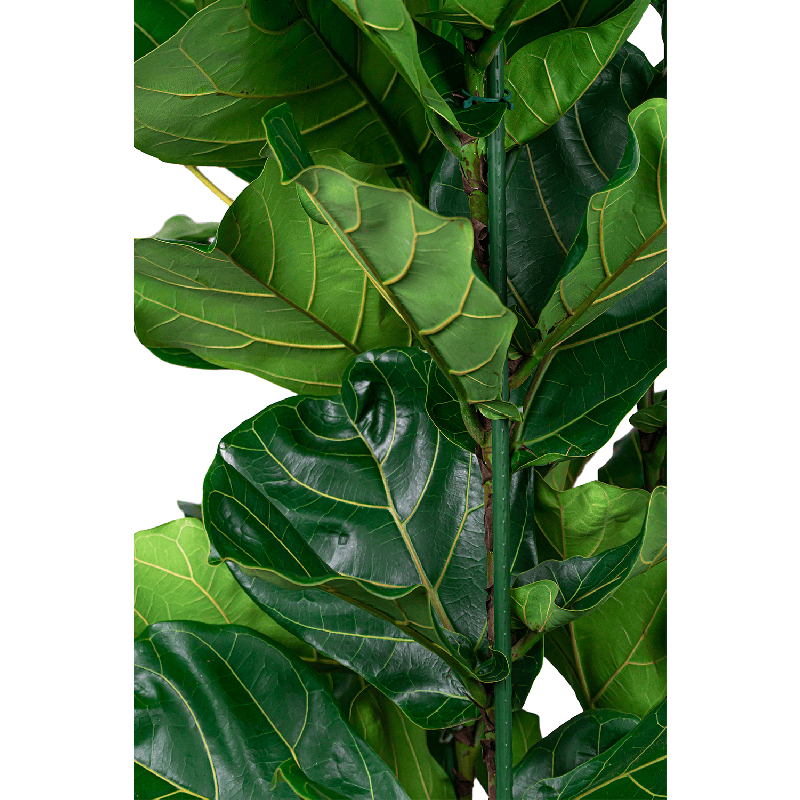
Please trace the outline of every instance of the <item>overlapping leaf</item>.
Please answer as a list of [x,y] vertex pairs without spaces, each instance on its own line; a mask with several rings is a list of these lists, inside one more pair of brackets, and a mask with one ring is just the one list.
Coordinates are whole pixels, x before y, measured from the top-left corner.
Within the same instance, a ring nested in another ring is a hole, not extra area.
[[[341,171],[326,166],[307,166],[285,155],[286,149],[275,144],[276,157],[281,160],[284,176],[293,175],[299,191],[305,191],[314,210],[329,225],[363,273],[399,313],[466,402],[483,402],[498,399],[508,344],[517,320],[491,289],[477,278],[470,261],[473,244],[472,228],[465,220],[443,218],[413,200],[407,192],[366,184]],[[279,109],[264,120],[272,142]]]
[[152,238],[176,242],[184,242],[204,246],[210,245],[217,234],[219,222],[206,222],[200,223],[196,222],[186,215],[176,215],[169,218],[158,232],[153,234]]
[[597,483],[590,483],[565,492],[555,492],[543,482],[537,482],[536,518],[540,556],[544,559],[570,560],[576,557],[590,559],[603,549],[623,547],[635,540],[644,505],[650,503],[647,519],[652,546],[640,557],[651,566],[620,585],[609,600],[587,614],[546,635],[545,648],[548,658],[571,684],[584,708],[608,708],[643,715],[663,699],[666,693],[666,552],[658,552],[659,542],[666,543],[666,489],[660,486],[651,494],[637,490],[626,490]]
[[[628,114],[644,100],[654,72],[643,53],[626,42],[583,96],[555,125],[521,148],[507,183],[507,253],[509,301],[531,326],[535,326],[585,214],[591,196],[604,188],[619,166],[629,135]],[[431,184],[430,207],[439,214],[469,217],[469,207],[457,159],[446,151]]]
[[648,0],[633,0],[625,8],[599,24],[583,28],[568,28],[534,40],[520,48],[511,58],[506,71],[506,81],[512,91],[515,107],[506,114],[506,147],[522,145],[539,135],[556,122],[581,96],[603,70],[637,25],[648,5]]
[[212,624],[240,624],[265,634],[308,661],[319,661],[318,655],[311,647],[294,637],[263,613],[241,588],[227,567],[208,565],[209,544],[202,522],[192,518],[183,518],[134,534],[134,582],[135,588],[134,611],[134,634],[139,635],[147,625],[157,622],[176,621],[194,621]]
[[[464,685],[444,660],[402,632],[393,624],[322,589],[279,586],[248,573],[236,564],[231,564],[231,570],[245,590],[265,614],[314,648],[360,675],[400,707],[410,720],[425,728],[444,728],[474,720],[479,713]],[[521,708],[542,665],[544,647],[539,643],[511,667],[515,708]],[[527,482],[516,477],[514,489],[516,518],[515,531],[524,526],[529,509]],[[521,546],[517,561],[523,567],[532,563],[530,555]],[[533,538],[529,531],[525,544],[529,547]]]
[[[537,522],[554,527],[554,520],[545,518],[547,511],[554,507],[561,513],[556,523],[560,530],[566,554],[557,560],[545,560],[533,569],[519,575],[512,590],[512,607],[517,616],[532,630],[542,633],[561,627],[582,617],[608,601],[626,581],[651,568],[666,557],[666,489],[659,489],[651,495],[633,490],[622,490],[595,482],[564,492],[555,492],[543,481],[538,484],[537,496],[546,512],[538,514]],[[577,538],[586,552],[586,538],[597,541],[589,555],[572,555],[569,550],[573,538]],[[632,537],[628,531],[637,531]]]
[[513,800],[575,800],[591,797],[619,800],[666,797],[667,770],[666,765],[666,700],[639,722],[635,716],[610,712],[585,712],[561,726],[532,748],[515,770]]
[[[433,169],[441,148],[425,122],[426,107],[381,49],[328,0],[260,0],[253,6],[258,22],[241,0],[219,0],[192,17],[184,30],[136,63],[136,147],[167,162],[242,167],[260,166],[267,154],[261,119],[270,108],[288,101],[312,149],[340,148],[359,160],[388,167],[404,165],[421,189],[426,169]],[[448,115],[447,106],[440,100],[439,112]]]
[[516,52],[526,45],[536,40],[555,33],[576,28],[586,28],[595,26],[618,13],[622,4],[619,0],[592,0],[588,3],[583,0],[562,0],[553,4],[532,18],[514,23],[504,38],[507,58],[511,58]]
[[410,720],[425,728],[443,728],[476,718],[478,711],[463,684],[439,655],[427,649],[390,622],[336,595],[318,588],[301,588],[281,586],[246,572],[235,563],[230,567],[243,588],[269,619],[274,620],[312,647],[354,671],[368,681],[400,707]]
[[[502,17],[509,6],[518,5],[511,0],[444,0],[436,5],[440,7],[421,16],[444,20],[463,26],[474,27],[481,27],[488,30],[495,30],[498,19]],[[524,0],[517,11],[513,18],[515,24],[520,24],[556,4],[560,0]]]
[[[376,347],[410,343],[410,332],[336,238],[330,227],[312,221],[303,209],[294,187],[281,185],[278,163],[269,161],[258,179],[240,193],[222,220],[214,249],[205,253],[192,246],[149,239],[136,241],[136,328],[140,341],[163,357],[190,366],[198,366],[193,359],[214,366],[242,369],[297,392],[319,395],[337,392],[347,364],[358,354]],[[328,151],[317,156],[366,180],[389,182],[382,170],[355,162],[344,154]]]
[[538,322],[543,337],[552,336],[554,346],[604,312],[607,308],[664,266],[666,262],[666,175],[667,161],[666,138],[666,100],[653,98],[630,113],[631,138],[623,160],[614,178],[604,191],[591,197],[586,218],[561,270],[560,279]]
[[366,687],[352,702],[349,712],[349,722],[358,735],[368,743],[390,768],[411,800],[455,800],[455,792],[451,781],[429,750],[426,731],[406,718],[396,705],[371,687]]
[[134,0],[134,58],[138,59],[145,55],[167,40],[183,27],[196,10],[194,0]]
[[212,626],[200,623],[170,622],[150,625],[135,643],[135,760],[142,768],[179,791],[209,800],[239,800],[244,787],[251,797],[284,800],[296,796],[286,783],[272,787],[276,769],[290,759],[310,782],[351,800],[408,799],[391,770],[345,721],[337,703],[310,667],[276,643],[246,627],[235,625]]
[[[394,624],[401,633],[431,649],[469,683],[471,675],[490,682],[505,671],[485,646],[486,559],[483,522],[483,490],[475,456],[458,448],[439,433],[424,410],[428,356],[416,349],[365,354],[356,360],[346,376],[342,399],[292,398],[272,406],[225,437],[206,479],[203,514],[216,556],[239,563],[246,574],[291,586],[319,588]],[[318,638],[310,639],[319,611],[276,604],[286,628],[326,653],[327,619]],[[527,504],[526,492],[516,492],[523,510],[512,530],[518,563],[527,569],[531,559],[520,545]],[[330,632],[354,635],[362,623],[358,617],[343,615],[340,605],[333,608]],[[387,665],[387,677],[398,671],[398,661]],[[430,724],[421,713],[414,713],[418,724]],[[365,668],[354,661],[345,661],[356,671]],[[438,679],[433,671],[426,680]]]
[[666,269],[662,268],[546,357],[534,378],[536,385],[525,420],[518,433],[512,462],[515,469],[532,464],[546,464],[567,457],[581,457],[593,453],[609,440],[618,426],[666,366]]

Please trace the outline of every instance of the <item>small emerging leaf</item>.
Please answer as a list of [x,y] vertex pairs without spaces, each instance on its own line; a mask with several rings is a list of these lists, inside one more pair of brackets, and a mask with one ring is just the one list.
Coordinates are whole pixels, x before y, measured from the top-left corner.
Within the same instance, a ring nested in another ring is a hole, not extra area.
[[488,403],[478,403],[476,406],[486,418],[494,420],[509,419],[522,422],[522,415],[519,407],[509,402],[501,400],[495,400]]

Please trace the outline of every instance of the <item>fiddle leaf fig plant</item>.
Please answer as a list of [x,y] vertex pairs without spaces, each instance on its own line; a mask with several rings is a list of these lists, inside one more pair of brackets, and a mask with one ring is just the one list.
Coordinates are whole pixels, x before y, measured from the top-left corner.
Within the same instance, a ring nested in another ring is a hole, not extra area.
[[[135,534],[135,798],[464,800],[481,784],[492,800],[666,797],[666,392],[652,388],[666,364],[666,59],[654,66],[628,39],[649,6],[646,0],[215,0],[135,0],[135,146],[170,167],[185,166],[228,206],[216,221],[195,221],[176,210],[157,233],[135,241],[135,336],[156,357],[182,368],[241,370],[295,393],[220,435],[198,494],[179,503],[183,516]],[[527,699],[546,657],[570,684],[584,711],[545,736]],[[594,481],[580,480],[586,464],[628,417],[631,425]],[[248,183],[235,198],[226,197],[201,170],[224,166]]]

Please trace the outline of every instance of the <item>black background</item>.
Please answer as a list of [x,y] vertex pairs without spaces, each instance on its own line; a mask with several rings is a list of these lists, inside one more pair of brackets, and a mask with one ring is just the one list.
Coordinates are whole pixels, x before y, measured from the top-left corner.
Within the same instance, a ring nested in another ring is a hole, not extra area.
[[[245,372],[186,369],[163,363],[148,352],[135,338],[129,378],[136,414],[130,425],[131,435],[129,453],[138,484],[133,518],[134,531],[151,528],[181,517],[175,500],[201,501],[203,480],[220,440],[242,422],[291,394]],[[199,222],[221,219],[226,207],[182,167],[165,164],[134,150],[134,185],[136,189],[133,236],[138,237],[152,236],[173,214],[184,214]],[[573,689],[547,660],[541,676],[536,682],[524,708],[540,715],[544,737],[582,711]],[[645,52],[652,65],[662,61],[661,19],[651,6],[630,41]],[[222,190],[235,197],[246,185],[226,170],[209,168],[203,170]],[[610,443],[589,463],[578,484],[597,479],[597,470],[612,456]],[[631,430],[627,419],[618,429],[615,439]],[[486,800],[486,795],[476,785],[475,800]],[[658,390],[666,389],[666,372],[658,382]]]

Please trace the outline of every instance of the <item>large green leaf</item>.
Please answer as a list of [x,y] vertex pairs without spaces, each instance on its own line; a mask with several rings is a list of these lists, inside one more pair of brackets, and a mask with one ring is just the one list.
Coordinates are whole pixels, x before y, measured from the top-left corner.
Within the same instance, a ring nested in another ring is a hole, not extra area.
[[581,800],[585,798],[607,798],[611,800],[627,800],[666,797],[667,770],[666,765],[666,700],[637,724],[637,718],[631,715],[608,712],[584,712],[561,726],[532,748],[515,770],[513,800]]
[[[558,559],[547,559],[533,569],[518,575],[512,592],[512,607],[517,616],[532,630],[541,633],[553,630],[575,621],[607,602],[625,582],[646,571],[666,558],[666,490],[662,488],[651,494],[634,490],[622,490],[595,482],[563,492],[555,492],[545,481],[537,482],[536,518],[546,537],[553,534],[553,529],[560,533],[563,553]],[[571,554],[579,547],[588,554]],[[594,546],[588,549],[587,541],[594,541]],[[548,514],[554,510],[558,513],[558,517]],[[543,556],[549,548],[541,547]],[[578,547],[573,546],[573,539],[577,539]]]
[[349,713],[349,720],[352,727],[375,751],[389,766],[411,800],[456,800],[453,784],[429,750],[426,731],[409,720],[395,704],[371,687],[366,687],[352,702]]
[[148,624],[177,620],[203,622],[211,624],[241,624],[263,633],[309,661],[319,661],[318,654],[309,646],[290,634],[260,610],[241,588],[226,566],[208,564],[209,544],[202,522],[193,518],[182,518],[154,528],[136,533],[134,537],[134,635],[139,635]]
[[418,203],[406,192],[363,183],[340,170],[324,166],[303,167],[280,146],[274,131],[280,109],[265,119],[267,133],[286,176],[291,176],[313,207],[310,212],[328,223],[357,266],[405,320],[420,342],[456,387],[462,399],[471,403],[498,399],[502,372],[516,319],[489,287],[477,278],[470,264],[474,233],[466,220],[443,218]]
[[194,0],[134,0],[134,58],[138,59],[145,55],[167,40],[183,27],[196,10]]
[[[270,159],[259,178],[243,190],[223,217],[214,249],[205,253],[192,246],[149,239],[136,241],[136,328],[140,341],[148,347],[188,352],[209,365],[246,370],[291,390],[316,395],[337,392],[346,366],[357,354],[378,347],[411,342],[409,329],[368,280],[362,269],[341,246],[333,230],[308,218],[293,186],[282,186],[278,164]],[[327,151],[316,156],[366,180],[389,182],[382,169],[356,163],[343,153]]]
[[283,647],[246,627],[235,625],[217,626],[186,622],[151,624],[135,643],[135,761],[146,770],[187,793],[210,800],[238,800],[243,797],[290,798],[294,796],[288,786],[280,783],[275,791],[270,788],[277,768],[291,758],[309,781],[351,800],[385,798],[408,799],[390,769],[347,723],[330,691],[322,684],[312,669]]
[[477,718],[478,710],[463,684],[442,658],[424,647],[390,622],[322,589],[285,587],[246,572],[233,562],[231,570],[247,593],[265,614],[311,646],[357,673],[401,707],[410,720],[425,728],[444,728]]
[[[279,624],[310,645],[358,673],[401,707],[410,718],[424,728],[443,728],[476,719],[477,711],[464,686],[440,656],[424,647],[392,622],[398,617],[397,608],[385,607],[390,619],[374,616],[384,606],[375,598],[366,597],[368,606],[359,607],[320,588],[299,588],[276,585],[275,579],[261,579],[249,569],[230,563],[233,574],[261,609]],[[522,572],[535,566],[535,535],[532,502],[534,473],[529,471],[514,475],[511,484],[512,508],[512,541],[517,551],[514,573]],[[542,668],[544,649],[543,642],[513,664],[512,677],[515,706],[522,707]],[[249,553],[259,564],[266,565],[266,556],[249,547]],[[300,553],[303,546],[293,546],[287,536],[291,532],[281,533],[284,545]],[[278,515],[272,510],[269,517],[270,530],[278,531]],[[470,525],[466,532],[478,547],[479,532]],[[227,554],[237,555],[231,542],[221,541]],[[477,604],[473,612],[481,616],[480,626],[485,620],[485,609]],[[474,465],[470,480],[477,480],[477,469]],[[480,485],[473,488],[479,503]],[[336,549],[349,545],[349,538],[342,537],[346,541]],[[475,593],[481,591],[471,582]],[[482,557],[476,548],[475,558]],[[335,527],[328,535],[335,536]],[[309,408],[307,402],[299,408]]]
[[418,50],[416,28],[403,0],[332,0],[378,48],[406,82],[415,92],[427,108],[452,124],[458,125],[453,111],[434,86],[423,65]]
[[[631,44],[625,44],[575,105],[549,129],[520,149],[507,184],[507,253],[509,301],[531,326],[535,326],[585,214],[591,196],[604,188],[619,166],[629,136],[628,113],[645,99],[654,72],[643,53]],[[431,183],[430,207],[441,215],[470,217],[469,204],[463,188],[459,163],[452,154],[446,151]]]
[[534,376],[533,394],[523,424],[517,433],[513,462],[515,469],[532,464],[546,464],[567,457],[582,457],[594,452],[611,439],[616,429],[666,365],[666,270],[662,268],[574,336],[555,349],[542,363],[538,374]]
[[560,278],[537,323],[544,339],[552,339],[552,347],[572,335],[666,264],[667,192],[666,174],[667,164],[666,132],[667,100],[653,98],[630,113],[631,138],[619,169],[604,191],[592,196],[584,222],[561,270]]
[[511,88],[515,107],[506,114],[506,147],[521,145],[539,135],[556,122],[575,103],[594,81],[625,42],[641,18],[648,5],[648,0],[633,0],[622,11],[594,26],[561,30],[526,44],[511,57],[506,72],[506,82]]
[[405,634],[437,653],[464,679],[496,680],[508,670],[485,646],[486,559],[483,517],[483,489],[476,458],[442,437],[424,410],[428,357],[417,349],[367,353],[357,359],[346,375],[341,399],[291,398],[271,406],[224,438],[205,482],[203,515],[216,555],[239,563],[249,574],[302,587],[316,586],[395,624]]
[[340,148],[359,160],[388,167],[404,165],[420,185],[423,171],[433,168],[442,150],[426,125],[424,104],[383,52],[329,0],[259,0],[252,8],[260,13],[257,25],[242,0],[219,0],[195,15],[180,33],[137,62],[135,71],[136,147],[167,162],[238,167],[260,166],[268,153],[261,120],[270,108],[288,101],[312,149]]
[[[518,5],[511,0],[445,0],[438,4],[440,8],[423,15],[429,17],[448,21],[463,26],[473,27],[479,26],[488,30],[495,30],[498,19],[502,16],[509,6]],[[559,2],[559,0],[524,0],[514,15],[512,24],[518,25]]]
[[543,482],[537,482],[535,512],[539,550],[542,559],[592,558],[601,549],[622,547],[635,540],[643,506],[649,501],[647,525],[653,529],[651,541],[655,544],[644,557],[652,566],[626,581],[615,590],[612,600],[593,609],[591,613],[547,634],[545,644],[547,657],[570,683],[584,708],[608,708],[644,715],[666,695],[666,554],[653,552],[661,541],[666,542],[666,489],[660,486],[650,495],[639,490],[626,490],[592,482],[565,492],[555,492]]
[[530,19],[515,22],[504,39],[507,60],[511,58],[516,52],[529,43],[560,31],[595,26],[615,15],[626,0],[562,0],[549,6],[543,11]]

